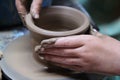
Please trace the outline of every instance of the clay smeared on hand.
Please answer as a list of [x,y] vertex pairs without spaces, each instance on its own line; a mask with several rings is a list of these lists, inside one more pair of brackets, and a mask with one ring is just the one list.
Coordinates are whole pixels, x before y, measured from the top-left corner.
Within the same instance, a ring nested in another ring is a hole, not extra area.
[[52,45],[56,42],[58,38],[50,38],[52,39],[48,39],[41,41],[41,43],[39,45],[35,46],[35,50],[34,48],[35,52],[36,53],[38,54],[39,57],[41,55],[39,54],[43,52],[45,48],[49,48],[53,46]]

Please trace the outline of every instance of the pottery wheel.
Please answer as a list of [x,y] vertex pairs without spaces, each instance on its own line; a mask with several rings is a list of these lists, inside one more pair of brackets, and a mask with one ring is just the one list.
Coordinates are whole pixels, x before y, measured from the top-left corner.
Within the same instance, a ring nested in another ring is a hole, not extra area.
[[56,72],[55,73],[50,71],[50,72],[45,69],[45,66],[37,62],[33,56],[34,47],[33,44],[34,43],[31,39],[29,35],[24,35],[24,36],[17,39],[13,41],[8,45],[4,51],[4,57],[1,62],[1,65],[2,69],[6,75],[12,79],[13,80],[83,80],[77,77],[77,78],[72,77],[72,75],[66,75],[60,74]]

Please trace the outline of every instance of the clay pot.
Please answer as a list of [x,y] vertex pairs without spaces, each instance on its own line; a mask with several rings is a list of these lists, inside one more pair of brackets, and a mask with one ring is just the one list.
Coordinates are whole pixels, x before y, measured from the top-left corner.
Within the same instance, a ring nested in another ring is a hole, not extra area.
[[[33,19],[30,13],[25,16],[25,20],[26,26],[30,31],[31,35],[35,41],[38,41],[36,42],[40,43],[44,42],[42,40],[50,38],[60,37],[67,36],[75,35],[84,34],[88,33],[90,27],[89,24],[90,26],[89,20],[82,12],[74,8],[63,6],[50,6],[52,7],[43,8],[40,12],[40,18],[38,19]],[[35,48],[35,51],[34,56],[36,60],[44,65],[51,69],[51,68],[59,71],[67,71],[50,63],[42,59],[40,55],[39,56],[39,52],[38,54]],[[41,43],[40,45],[40,46],[38,44],[38,47],[43,46],[42,45]],[[52,41],[48,41],[49,43]]]
[[29,29],[32,36],[37,42],[40,42],[41,40],[50,38],[57,37],[68,36],[73,35],[86,33],[86,32],[89,28],[89,23],[90,25],[88,18],[80,11],[76,9],[70,7],[62,6],[50,6],[52,7],[43,8],[40,13],[40,18],[38,19],[33,19],[31,15],[32,14],[27,14],[25,17],[25,22],[28,29]]

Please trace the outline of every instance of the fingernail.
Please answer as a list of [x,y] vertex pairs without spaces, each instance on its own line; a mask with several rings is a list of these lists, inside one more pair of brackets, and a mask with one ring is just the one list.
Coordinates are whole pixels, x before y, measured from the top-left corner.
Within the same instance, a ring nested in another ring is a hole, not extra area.
[[34,9],[32,9],[31,12],[32,16],[36,19],[40,18],[39,17],[39,13],[38,15]]
[[40,56],[40,59],[43,60],[45,60],[43,59],[45,58]]
[[39,45],[35,47],[34,50],[35,52],[40,51],[38,50],[42,47]]
[[38,14],[34,14],[34,18],[37,19],[39,18],[39,15]]
[[40,50],[40,52],[44,52],[45,49],[42,47]]
[[41,46],[44,48],[50,48],[54,47],[55,41],[56,43],[57,38],[50,38],[52,39],[48,39],[41,41]]
[[54,45],[47,44],[43,44],[42,47],[45,48],[52,48],[53,46]]
[[57,38],[50,38],[52,39],[48,39],[41,41],[41,44],[50,44],[48,45],[53,44],[57,41]]

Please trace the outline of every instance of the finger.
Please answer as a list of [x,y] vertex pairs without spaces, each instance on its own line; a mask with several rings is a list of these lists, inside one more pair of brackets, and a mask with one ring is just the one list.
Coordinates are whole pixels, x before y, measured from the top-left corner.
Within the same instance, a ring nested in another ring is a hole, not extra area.
[[27,12],[24,5],[23,4],[22,0],[16,0],[16,6],[19,14],[23,16],[23,15],[27,14]]
[[49,61],[55,63],[63,64],[68,65],[79,65],[79,66],[83,64],[84,63],[82,59],[74,58],[69,58],[57,56],[49,55],[45,55],[44,59],[47,61]]
[[58,56],[65,57],[69,57],[73,58],[71,57],[76,58],[74,57],[78,58],[79,56],[74,48],[73,49],[69,49],[57,48],[46,48],[48,49],[44,49],[44,50],[40,52],[40,54],[44,54],[47,55],[45,54]]
[[39,14],[41,5],[42,4],[42,0],[33,0],[32,4],[31,5],[30,12],[34,18],[39,18]]
[[79,41],[79,37],[77,36],[72,36],[68,37],[64,37],[60,38],[55,42],[54,46],[57,47],[78,47],[83,46],[83,43]]
[[53,63],[54,65],[67,69],[72,70],[78,72],[84,72],[81,66],[72,65],[74,66],[72,66],[64,64],[57,63]]
[[70,36],[66,37],[54,38],[43,40],[41,43],[42,47],[47,48],[52,47],[56,47],[69,48],[73,48],[80,47],[84,45],[84,40],[85,36],[80,35],[78,36]]

